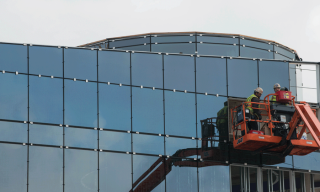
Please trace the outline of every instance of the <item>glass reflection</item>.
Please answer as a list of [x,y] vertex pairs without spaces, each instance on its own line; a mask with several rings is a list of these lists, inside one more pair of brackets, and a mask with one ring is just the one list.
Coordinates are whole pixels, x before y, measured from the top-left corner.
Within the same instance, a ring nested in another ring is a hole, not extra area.
[[2,144],[0,143],[0,179],[0,191],[7,192],[14,192],[27,191],[27,146],[12,144]]
[[188,139],[171,137],[165,138],[166,144],[165,142],[166,150],[166,155],[168,155],[174,157],[181,157],[192,158],[196,158],[197,152],[197,141],[192,139]]
[[294,166],[295,169],[303,169],[307,170],[320,171],[320,167],[314,165],[318,165],[318,164],[320,160],[320,153],[318,152],[314,152],[304,156],[293,156]]
[[30,47],[29,48],[29,73],[32,74],[38,74],[51,76],[58,77],[63,77],[63,49],[55,47],[48,47],[32,46]]
[[133,46],[123,47],[117,48],[115,49],[126,50],[141,51],[148,51],[149,53],[150,49],[150,46],[151,48],[150,44],[146,44],[146,45]]
[[195,52],[195,43],[176,43],[172,44],[152,44],[151,47],[151,51],[154,52],[174,53],[185,54],[194,54]]
[[293,156],[280,157],[276,155],[266,154],[262,154],[261,159],[262,157],[262,164],[266,166],[270,166],[286,168],[293,168]]
[[274,49],[274,51],[276,51],[281,54],[287,57],[291,60],[295,58],[295,54],[290,51],[277,46],[275,46]]
[[180,43],[184,42],[189,43],[191,40],[191,42],[195,42],[195,38],[194,34],[193,36],[187,35],[189,36],[163,36],[153,37],[152,35],[151,39],[151,43],[160,43],[167,42],[165,43],[174,42],[180,42]]
[[223,37],[207,36],[197,36],[197,42],[202,42],[206,43],[206,42],[210,43],[214,43],[231,44],[238,44],[238,40],[240,39],[236,38],[228,37]]
[[29,96],[30,98],[29,103],[30,109],[30,113],[29,117],[30,121],[48,123],[63,124],[63,80],[55,78],[53,79],[47,77],[29,76]]
[[268,52],[267,50],[263,50],[254,48],[246,47],[240,47],[240,53],[241,57],[257,58],[272,59],[273,59],[274,56],[273,52]]
[[139,153],[154,154],[158,155],[161,154],[161,155],[164,154],[164,137],[160,136],[147,135],[139,134],[133,134],[133,152]]
[[133,87],[132,90],[132,129],[135,131],[151,133],[164,134],[164,127],[163,104],[163,90],[142,89]]
[[209,55],[226,56],[231,56],[235,57],[239,56],[239,46],[230,45],[214,44],[208,44],[202,43],[204,44],[197,44],[197,50],[199,54],[205,55]]
[[65,152],[65,189],[64,187],[65,192],[72,192],[76,191],[79,192],[97,191],[98,189],[98,153],[93,151],[66,149]]
[[114,192],[119,191],[129,192],[131,190],[132,184],[131,166],[132,164],[131,159],[131,155],[118,153],[113,153],[105,152],[99,154],[99,187],[101,192],[114,191]]
[[131,152],[131,134],[129,133],[120,132],[106,131],[100,131],[99,134],[99,148],[102,149],[107,150],[111,150],[127,152]]
[[29,191],[36,192],[44,192],[42,191],[50,192],[63,191],[63,150],[59,148],[41,147],[31,146],[29,149]]
[[29,142],[31,143],[40,144],[51,145],[55,145],[62,146],[63,144],[63,127],[54,126],[42,125],[34,124],[30,124],[29,127]]
[[296,69],[294,68],[289,68],[289,72],[290,82],[290,86],[296,86]]
[[20,73],[27,73],[28,71],[27,66],[28,68],[27,55],[27,46],[11,44],[1,44],[0,42],[0,70],[10,71],[13,72],[17,71]]
[[150,43],[150,39],[149,37],[147,38],[139,38],[125,39],[113,40],[109,41],[109,48],[111,48],[115,47],[115,48],[127,46],[138,45],[143,45],[145,43]]
[[259,190],[257,190],[258,185],[257,180],[257,168],[244,167],[232,166],[231,165],[231,170],[232,188],[232,192],[245,191],[251,192],[255,192]]
[[86,148],[97,149],[97,143],[98,135],[97,130],[91,129],[71,128],[67,128],[66,126],[65,131],[65,144],[66,146],[75,147]]
[[[230,181],[229,166],[220,166],[216,166],[216,162],[205,161],[198,165],[199,166],[198,171],[199,169],[199,192],[218,191],[225,192],[229,192],[230,190]],[[204,167],[199,167],[202,166]]]
[[70,49],[70,48],[64,50],[64,77],[69,78],[86,79],[90,80],[97,81],[97,52],[95,51],[90,50],[86,49]]
[[[262,49],[269,50],[273,51],[273,45],[271,44],[266,43],[252,40],[242,39],[241,37],[240,42],[240,44],[243,45],[251,47],[261,48]],[[242,54],[241,55],[242,57]]]
[[16,142],[27,143],[28,139],[28,126],[27,124],[19,123],[8,122],[0,121],[0,141],[5,141]]
[[274,57],[275,55],[275,59],[282,60],[292,60],[292,58],[289,58],[284,56],[280,54],[275,53]]
[[174,135],[185,136],[196,137],[196,122],[195,115],[196,117],[195,106],[195,94],[189,93],[177,92],[169,91],[165,91],[165,134]]
[[17,75],[9,73],[0,73],[0,85],[1,89],[6,91],[0,91],[0,119],[20,120],[24,121],[28,120],[28,108],[27,110],[28,104],[28,76],[26,75],[20,75],[22,74]]
[[121,130],[127,130],[125,131],[131,130],[131,106],[130,91],[130,87],[124,86],[115,85],[99,84],[99,126],[103,128]]
[[250,96],[254,92],[253,90],[258,86],[257,65],[257,61],[241,59],[227,59],[228,73],[228,96],[242,97],[246,98]]

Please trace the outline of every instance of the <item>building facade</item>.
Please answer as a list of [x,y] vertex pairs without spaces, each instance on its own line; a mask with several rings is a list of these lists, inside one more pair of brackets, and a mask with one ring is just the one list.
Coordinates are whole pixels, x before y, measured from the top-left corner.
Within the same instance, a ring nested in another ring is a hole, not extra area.
[[261,87],[265,90],[263,96],[273,92],[273,84],[278,83],[290,89],[299,101],[307,101],[315,109],[319,109],[319,63],[302,62],[296,51],[276,42],[235,34],[185,33],[147,34],[107,39],[77,47],[32,45],[28,44],[0,43],[0,191],[11,192],[54,192],[129,191],[182,192],[189,191],[320,191],[320,152],[314,152],[305,156],[291,156],[283,157],[267,154],[257,154],[233,148],[228,120],[219,126],[214,122],[213,137],[204,139],[205,132],[202,125],[210,118],[215,121],[220,110],[243,101],[251,94],[256,87]]

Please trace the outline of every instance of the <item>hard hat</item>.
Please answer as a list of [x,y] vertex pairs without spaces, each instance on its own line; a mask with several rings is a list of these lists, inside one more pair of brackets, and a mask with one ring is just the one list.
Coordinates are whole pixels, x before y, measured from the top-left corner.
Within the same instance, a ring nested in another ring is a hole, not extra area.
[[262,94],[263,93],[263,89],[261,87],[257,87],[254,91],[255,92],[261,93]]
[[274,84],[274,88],[273,86],[274,90],[276,88],[281,88],[280,84],[278,83]]

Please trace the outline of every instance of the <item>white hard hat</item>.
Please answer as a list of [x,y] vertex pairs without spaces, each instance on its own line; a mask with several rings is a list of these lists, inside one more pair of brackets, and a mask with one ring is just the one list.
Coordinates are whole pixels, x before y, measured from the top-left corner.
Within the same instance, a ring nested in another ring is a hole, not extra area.
[[255,92],[261,93],[262,94],[263,93],[263,89],[261,87],[257,87],[254,91]]
[[276,88],[281,88],[280,84],[279,83],[275,83],[277,84],[274,84],[273,88],[275,89]]

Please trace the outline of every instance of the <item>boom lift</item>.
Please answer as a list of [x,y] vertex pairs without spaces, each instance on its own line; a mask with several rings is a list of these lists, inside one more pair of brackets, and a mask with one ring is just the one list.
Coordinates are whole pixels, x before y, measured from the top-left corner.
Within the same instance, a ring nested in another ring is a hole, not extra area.
[[[249,102],[253,104],[259,104],[259,108],[252,108],[262,110],[262,114],[265,118],[261,120],[250,119],[249,110],[245,108],[248,102],[244,102],[240,105],[231,109],[231,117],[233,136],[233,145],[235,149],[254,151],[258,153],[276,153],[282,156],[291,155],[306,155],[316,150],[320,149],[320,123],[317,118],[314,111],[311,108],[308,103],[304,102],[296,103],[294,96],[291,96],[291,91],[278,91],[277,93],[268,95],[264,98],[263,103]],[[257,121],[260,125],[264,124],[262,128],[265,132],[248,130],[248,121]],[[276,94],[277,102],[270,102],[269,97]],[[308,139],[304,137],[307,133]]]

